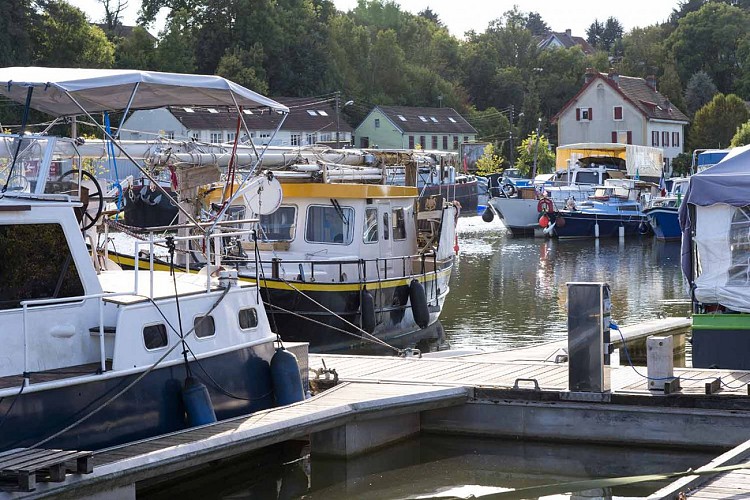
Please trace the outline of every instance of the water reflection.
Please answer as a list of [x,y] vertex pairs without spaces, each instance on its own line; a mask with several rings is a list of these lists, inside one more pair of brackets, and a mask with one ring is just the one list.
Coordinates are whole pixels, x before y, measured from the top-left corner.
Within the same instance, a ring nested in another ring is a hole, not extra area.
[[690,311],[679,265],[680,243],[661,242],[651,238],[633,238],[621,242],[616,239],[588,240],[564,240],[532,238],[514,238],[506,234],[499,222],[487,224],[478,217],[468,217],[459,220],[459,234],[461,249],[451,282],[451,292],[440,317],[452,348],[490,347],[501,348],[526,345],[565,338],[566,326],[566,281],[606,281],[612,286],[613,316],[622,326],[654,318],[661,314],[685,315]]

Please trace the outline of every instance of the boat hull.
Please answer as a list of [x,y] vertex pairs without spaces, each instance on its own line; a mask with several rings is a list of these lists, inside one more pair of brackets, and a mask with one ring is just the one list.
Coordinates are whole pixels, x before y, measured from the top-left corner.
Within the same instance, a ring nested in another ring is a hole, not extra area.
[[644,214],[648,217],[649,223],[657,239],[662,240],[677,240],[681,239],[681,229],[679,224],[678,207],[655,207],[644,210]]
[[503,224],[516,236],[533,235],[535,230],[539,228],[539,214],[537,210],[538,200],[534,199],[508,198],[502,197],[491,197],[489,203],[503,220]]
[[420,199],[435,195],[441,195],[446,201],[458,201],[463,212],[473,215],[476,211],[478,204],[478,189],[476,179],[462,183],[458,183],[438,185],[428,185],[421,189]]
[[[46,444],[44,448],[95,450],[186,428],[181,392],[186,376],[184,364],[156,368],[121,396],[87,420]],[[77,383],[72,379],[66,379],[64,386],[32,391],[26,390],[17,397],[7,397],[0,400],[0,415],[5,415],[11,404],[13,408],[3,422],[0,434],[0,450],[30,446],[67,426],[107,401],[139,376],[141,372],[105,378],[101,376]],[[269,362],[275,351],[273,341],[201,359],[199,364],[194,361],[189,363],[193,376],[205,381],[218,419],[220,420],[272,407],[273,400]]]
[[692,365],[697,368],[713,368],[743,370],[750,370],[750,358],[746,355],[750,347],[750,314],[721,314],[709,313],[707,314],[693,314],[692,336],[691,340],[692,350]]
[[557,215],[564,218],[565,222],[563,226],[555,225],[554,234],[560,238],[592,238],[596,237],[595,227],[598,223],[599,229],[599,238],[619,237],[620,227],[624,227],[626,237],[640,236],[643,232],[643,224],[647,224],[647,218],[642,215],[607,215],[565,211]]

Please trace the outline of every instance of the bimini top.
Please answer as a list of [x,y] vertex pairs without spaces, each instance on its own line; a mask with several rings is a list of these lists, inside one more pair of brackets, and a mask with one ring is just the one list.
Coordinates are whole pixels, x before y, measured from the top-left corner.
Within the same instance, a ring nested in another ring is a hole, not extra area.
[[54,68],[40,67],[9,67],[0,69],[0,94],[20,103],[25,103],[29,87],[34,87],[31,100],[32,108],[54,116],[69,116],[83,114],[73,98],[89,113],[127,109],[132,95],[131,110],[159,108],[165,106],[236,106],[251,107],[268,107],[278,112],[289,113],[288,107],[219,76],[183,74],[133,70]]
[[735,206],[745,206],[750,204],[750,145],[734,148],[718,163],[690,177],[690,184],[684,199],[683,206],[690,204],[701,206],[708,206],[720,203]]

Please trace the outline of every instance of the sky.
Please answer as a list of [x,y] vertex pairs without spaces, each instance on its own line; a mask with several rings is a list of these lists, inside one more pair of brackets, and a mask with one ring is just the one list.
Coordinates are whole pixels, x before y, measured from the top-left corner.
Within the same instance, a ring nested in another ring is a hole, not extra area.
[[[679,1],[661,0],[630,0],[626,1],[600,0],[396,0],[403,10],[416,14],[428,7],[435,12],[453,35],[462,38],[465,32],[472,29],[478,32],[484,31],[489,23],[517,5],[521,11],[527,12],[534,11],[538,12],[553,31],[561,32],[571,28],[573,35],[585,37],[585,31],[595,19],[604,20],[611,16],[617,18],[627,31],[638,26],[642,27],[665,21]],[[72,4],[82,9],[92,21],[100,21],[104,16],[104,10],[96,0],[67,0]],[[128,0],[128,8],[124,17],[124,24],[135,24],[141,0]],[[357,5],[357,0],[332,0],[339,10],[349,10]],[[155,34],[162,28],[163,18],[150,29]]]

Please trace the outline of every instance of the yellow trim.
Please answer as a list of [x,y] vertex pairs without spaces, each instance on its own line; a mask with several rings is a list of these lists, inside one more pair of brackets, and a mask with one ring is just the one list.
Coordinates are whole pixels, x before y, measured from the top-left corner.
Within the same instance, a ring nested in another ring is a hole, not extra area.
[[347,199],[388,198],[418,198],[418,189],[414,187],[371,184],[337,183],[288,183],[282,184],[283,196],[286,202],[290,198],[323,198],[328,199],[332,198]]
[[614,144],[610,147],[601,144],[597,144],[590,147],[586,147],[580,144],[580,147],[570,146],[558,147],[556,153],[556,169],[567,168],[567,160],[572,159],[574,155],[583,155],[583,157],[615,157],[623,160],[627,160],[627,152],[624,146]]

